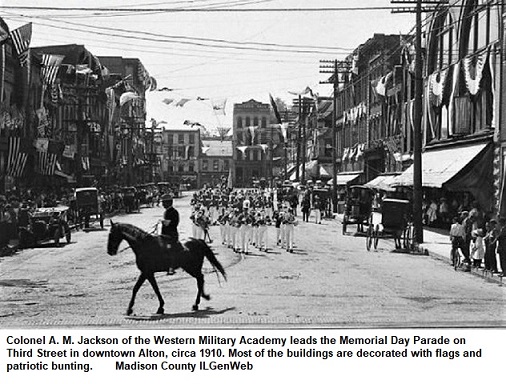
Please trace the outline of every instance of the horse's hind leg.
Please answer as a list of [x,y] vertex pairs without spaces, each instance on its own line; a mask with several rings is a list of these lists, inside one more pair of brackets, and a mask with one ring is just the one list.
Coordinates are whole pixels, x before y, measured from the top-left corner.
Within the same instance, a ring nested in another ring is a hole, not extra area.
[[159,288],[155,279],[154,274],[150,274],[147,278],[159,300],[159,307],[156,313],[159,314],[164,314],[164,301],[161,294],[159,290]]
[[132,297],[131,298],[127,311],[127,316],[131,315],[133,311],[133,309],[132,309],[134,305],[136,295],[138,291],[146,279],[148,277],[142,273],[141,273],[133,289]]
[[196,276],[195,277],[197,281],[197,286],[198,290],[195,304],[193,306],[193,310],[198,310],[198,307],[200,303],[200,298],[202,297],[206,300],[210,300],[210,296],[204,293],[204,275],[201,273]]

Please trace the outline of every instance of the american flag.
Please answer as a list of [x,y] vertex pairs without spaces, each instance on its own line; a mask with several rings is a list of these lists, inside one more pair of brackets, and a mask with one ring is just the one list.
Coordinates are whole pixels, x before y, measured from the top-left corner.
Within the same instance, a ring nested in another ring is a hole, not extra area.
[[28,57],[29,47],[31,41],[32,31],[32,22],[22,26],[12,31],[11,32],[11,38],[15,47],[17,53],[19,57],[20,62],[22,66],[26,66],[28,61]]
[[37,158],[36,171],[43,175],[54,175],[57,159],[57,155],[53,153],[41,151],[37,151]]
[[28,153],[23,150],[22,141],[22,137],[9,137],[8,165],[7,166],[7,174],[14,177],[21,177],[23,173],[28,157]]
[[60,55],[44,54],[42,56],[42,76],[44,83],[49,86],[53,85],[55,81],[58,70],[65,56]]

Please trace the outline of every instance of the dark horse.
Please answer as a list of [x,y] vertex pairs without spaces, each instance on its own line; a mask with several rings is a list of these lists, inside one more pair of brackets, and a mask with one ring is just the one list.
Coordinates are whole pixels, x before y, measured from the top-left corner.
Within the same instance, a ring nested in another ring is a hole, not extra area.
[[[167,245],[163,237],[152,235],[130,224],[111,222],[111,228],[108,240],[107,251],[109,255],[116,255],[119,245],[123,240],[127,241],[135,254],[137,266],[141,273],[133,289],[133,293],[127,311],[127,316],[132,314],[136,295],[145,280],[149,281],[159,300],[158,314],[164,314],[164,302],[154,276],[155,272],[163,272],[168,270],[169,264],[167,253]],[[183,250],[174,256],[174,268],[181,268],[197,280],[198,291],[193,310],[198,310],[201,296],[208,301],[211,297],[204,292],[204,276],[202,272],[204,257],[217,269],[226,280],[226,274],[223,268],[208,245],[202,240],[190,238],[183,246]]]

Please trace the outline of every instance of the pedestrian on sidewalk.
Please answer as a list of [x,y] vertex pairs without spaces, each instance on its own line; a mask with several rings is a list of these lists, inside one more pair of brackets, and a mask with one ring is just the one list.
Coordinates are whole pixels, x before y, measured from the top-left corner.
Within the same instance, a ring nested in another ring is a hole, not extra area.
[[451,252],[452,258],[452,263],[453,263],[455,252],[461,252],[465,257],[465,249],[464,251],[465,243],[465,239],[464,241],[465,233],[464,228],[462,224],[462,217],[455,216],[453,220],[450,230],[450,239],[452,246]]
[[485,263],[485,270],[493,273],[497,273],[497,267],[496,252],[498,232],[497,225],[497,221],[494,219],[492,219],[486,223],[486,233],[484,237],[485,249],[485,257],[484,255]]
[[506,218],[499,218],[499,225],[500,229],[497,241],[498,244],[497,248],[497,252],[499,255],[499,259],[501,270],[502,277],[506,275]]

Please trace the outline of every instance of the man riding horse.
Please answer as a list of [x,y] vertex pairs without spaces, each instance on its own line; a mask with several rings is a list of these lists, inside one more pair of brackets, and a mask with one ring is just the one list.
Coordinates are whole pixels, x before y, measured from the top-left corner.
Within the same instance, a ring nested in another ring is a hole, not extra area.
[[168,274],[171,275],[175,274],[175,267],[174,262],[176,253],[181,253],[184,249],[182,245],[179,241],[179,236],[177,228],[179,223],[179,213],[173,206],[173,198],[171,194],[166,194],[161,197],[163,207],[165,208],[164,219],[160,221],[162,225],[161,236],[167,243],[167,255],[169,262]]

